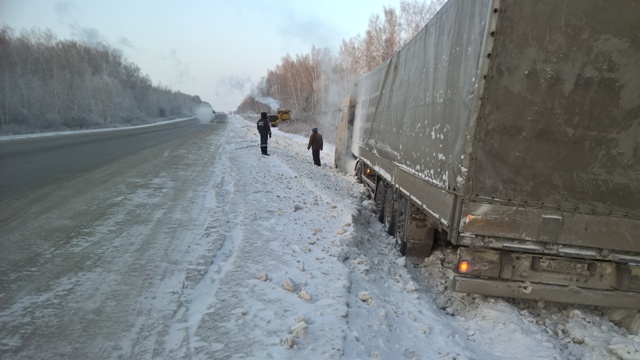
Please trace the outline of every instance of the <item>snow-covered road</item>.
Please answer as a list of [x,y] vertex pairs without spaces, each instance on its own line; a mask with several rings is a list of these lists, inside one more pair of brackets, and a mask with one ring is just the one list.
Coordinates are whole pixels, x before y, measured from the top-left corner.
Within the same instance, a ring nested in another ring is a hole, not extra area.
[[[95,213],[89,226],[78,226],[44,252],[47,258],[15,277],[47,271],[47,281],[0,295],[0,358],[129,359],[600,359],[640,359],[640,317],[635,311],[607,311],[596,308],[510,300],[452,293],[447,289],[451,272],[440,267],[438,252],[418,266],[406,265],[381,227],[361,184],[332,168],[333,147],[327,143],[322,154],[323,167],[314,167],[306,138],[275,130],[269,145],[270,157],[261,156],[254,122],[232,115],[228,122],[168,153],[159,150],[145,158],[180,156],[170,163],[151,161],[138,163],[147,172],[123,174],[120,196],[115,191],[100,196],[79,195],[74,202]],[[70,264],[59,260],[76,253],[85,254]],[[52,219],[44,216],[39,219],[65,225],[53,212]]]

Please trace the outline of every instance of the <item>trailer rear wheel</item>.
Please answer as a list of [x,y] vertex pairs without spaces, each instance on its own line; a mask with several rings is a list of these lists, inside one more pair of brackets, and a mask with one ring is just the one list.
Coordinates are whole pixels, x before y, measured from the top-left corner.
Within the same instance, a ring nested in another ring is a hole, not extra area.
[[386,189],[385,182],[381,180],[377,183],[374,200],[376,205],[376,208],[378,212],[378,219],[381,223],[384,221],[385,205]]
[[395,243],[396,247],[400,253],[404,256],[406,252],[407,242],[406,243],[407,225],[407,216],[409,205],[409,203],[407,199],[401,196],[396,206],[395,225]]
[[362,165],[359,161],[356,166],[355,175],[355,177],[358,183],[362,183],[362,173],[363,175]]
[[395,235],[395,208],[396,203],[395,194],[393,189],[387,189],[386,192],[384,207],[384,223],[385,231],[390,235]]

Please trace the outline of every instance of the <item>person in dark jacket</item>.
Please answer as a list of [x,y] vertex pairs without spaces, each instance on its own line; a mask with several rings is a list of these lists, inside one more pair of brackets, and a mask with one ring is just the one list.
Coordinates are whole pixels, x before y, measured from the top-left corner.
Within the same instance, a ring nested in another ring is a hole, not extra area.
[[267,151],[267,146],[268,140],[272,135],[268,118],[266,112],[261,112],[261,118],[257,121],[257,130],[259,131],[261,142],[261,146],[260,144],[262,155],[270,156]]
[[323,149],[323,141],[322,134],[318,133],[317,128],[313,128],[312,133],[309,139],[308,148],[306,149],[312,149],[312,153],[314,164],[321,167],[320,157],[320,153]]

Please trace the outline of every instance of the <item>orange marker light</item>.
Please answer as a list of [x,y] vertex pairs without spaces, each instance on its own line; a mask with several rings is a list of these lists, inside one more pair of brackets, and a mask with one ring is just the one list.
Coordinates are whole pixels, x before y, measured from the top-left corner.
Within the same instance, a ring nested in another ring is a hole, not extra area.
[[469,265],[467,261],[461,261],[458,266],[458,271],[461,273],[465,273],[468,271]]

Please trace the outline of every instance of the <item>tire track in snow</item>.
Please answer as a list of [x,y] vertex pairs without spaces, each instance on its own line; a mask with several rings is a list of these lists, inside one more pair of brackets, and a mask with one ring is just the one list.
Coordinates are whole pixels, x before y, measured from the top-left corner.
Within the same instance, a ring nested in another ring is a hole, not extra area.
[[165,356],[176,357],[181,350],[186,351],[183,347],[188,347],[188,354],[184,353],[181,357],[188,358],[198,357],[199,348],[208,345],[199,340],[198,330],[202,319],[210,310],[217,300],[216,295],[220,282],[231,268],[237,254],[240,241],[243,236],[243,232],[236,219],[241,218],[238,208],[232,206],[230,200],[234,191],[234,184],[237,178],[236,173],[230,166],[228,159],[229,146],[227,142],[228,128],[222,137],[211,146],[211,151],[216,154],[215,164],[218,170],[209,182],[209,187],[214,189],[207,196],[207,208],[212,209],[207,216],[210,220],[203,230],[200,239],[196,242],[194,252],[200,255],[187,270],[184,279],[178,308],[174,315],[166,341]]
[[[319,343],[298,344],[310,353],[323,354],[323,358],[335,358],[340,356],[345,334],[344,328],[326,328],[322,323],[334,317],[345,318],[347,302],[343,295],[349,284],[347,271],[330,253],[334,250],[337,236],[335,231],[351,219],[350,209],[342,209],[345,195],[338,199],[327,198],[320,187],[327,184],[322,181],[315,183],[307,178],[312,171],[322,174],[328,169],[315,167],[309,159],[308,164],[296,151],[306,146],[299,141],[280,138],[280,145],[270,146],[272,157],[261,157],[257,145],[254,151],[245,150],[240,144],[246,144],[256,136],[253,124],[248,123],[238,123],[234,131],[235,149],[228,154],[232,165],[237,171],[237,190],[249,192],[237,196],[245,201],[236,205],[244,208],[244,237],[238,251],[243,256],[236,259],[237,264],[225,277],[217,295],[225,300],[216,303],[214,312],[206,315],[207,320],[202,322],[201,329],[210,333],[210,348],[199,356],[219,358],[252,357],[259,352],[261,358],[285,358],[290,355],[281,343],[288,335],[295,316],[304,314],[313,334],[325,340]],[[290,277],[301,287],[310,290],[312,300],[305,304],[295,292],[289,293],[281,287],[285,277]],[[302,253],[313,254],[317,261],[307,264],[297,261]],[[326,171],[331,183],[337,180],[336,174],[343,181],[343,175]],[[270,280],[263,282],[255,279],[259,273],[267,273]],[[315,219],[314,214],[327,214],[328,219]],[[290,319],[290,325],[283,326],[283,319]],[[292,313],[292,308],[305,311]],[[321,311],[324,315],[317,317]]]
[[[243,156],[261,156],[256,145],[256,152],[245,151],[247,140],[240,129],[234,135],[224,150],[224,167],[218,169],[219,176],[234,185],[232,190],[225,192],[227,196],[223,202],[218,196],[217,208],[226,207],[226,209],[212,216],[213,219],[226,219],[226,227],[237,231],[235,256],[227,261],[228,267],[223,276],[219,277],[216,286],[215,300],[210,301],[207,312],[202,312],[198,327],[193,335],[203,339],[193,346],[192,355],[203,358],[224,358],[251,354],[249,344],[254,345],[263,341],[264,336],[259,329],[267,328],[271,318],[280,311],[278,305],[273,308],[264,305],[250,306],[251,309],[259,309],[254,313],[250,314],[252,322],[257,322],[258,326],[241,326],[246,314],[244,303],[263,304],[265,293],[255,293],[253,287],[245,285],[247,281],[255,281],[258,270],[254,264],[264,261],[271,262],[277,265],[281,259],[268,248],[269,233],[266,229],[272,229],[276,224],[273,214],[267,210],[270,205],[269,189],[272,179],[251,168],[246,168]],[[275,345],[280,349],[278,338],[274,338],[270,344]],[[224,174],[234,174],[230,178]],[[263,158],[265,162],[272,159]]]

